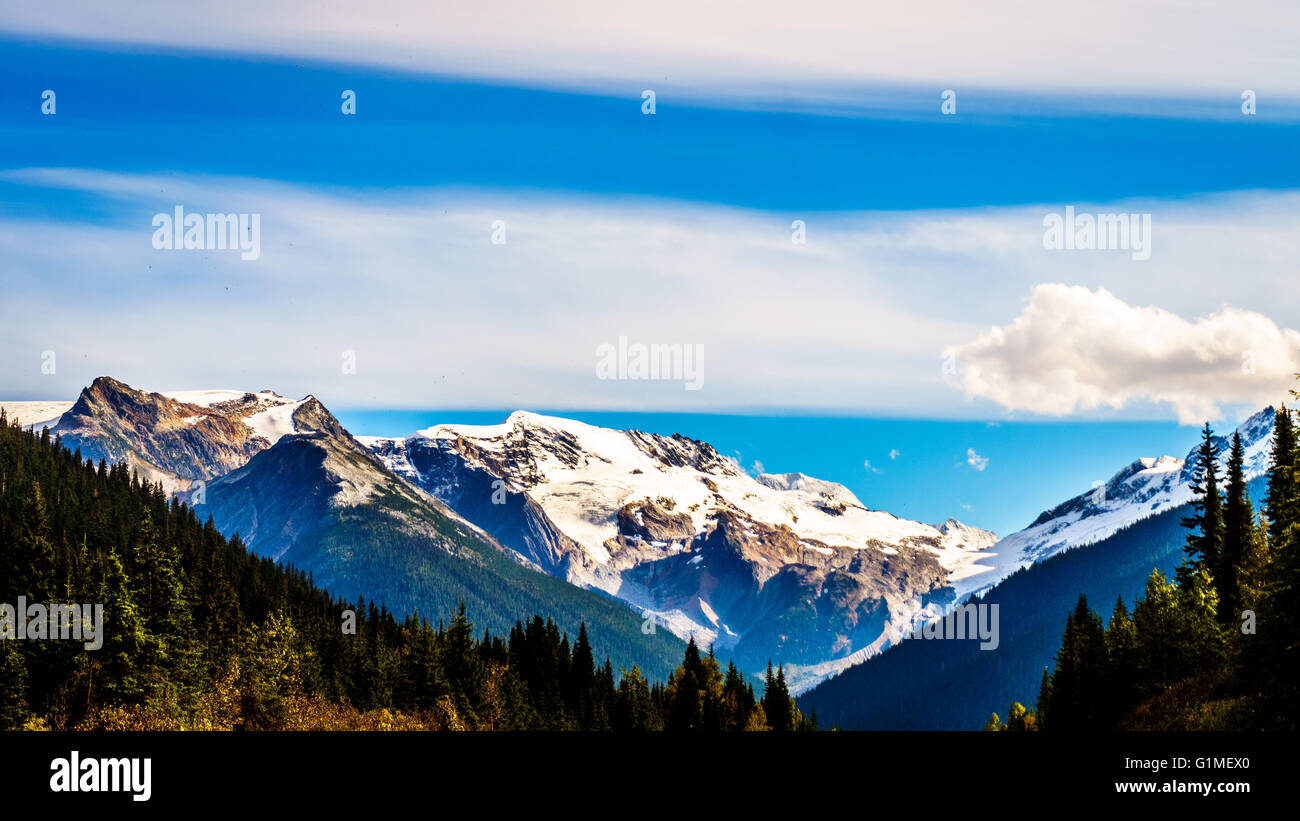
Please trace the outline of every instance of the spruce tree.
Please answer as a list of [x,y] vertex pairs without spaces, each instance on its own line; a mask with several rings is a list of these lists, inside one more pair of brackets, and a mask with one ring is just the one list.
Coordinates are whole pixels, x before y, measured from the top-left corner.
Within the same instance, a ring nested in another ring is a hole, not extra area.
[[584,621],[580,625],[578,637],[574,644],[570,664],[570,672],[568,679],[567,705],[572,715],[579,720],[581,729],[591,729],[594,718],[594,693],[596,674],[591,648]]
[[1045,666],[1041,677],[1039,693],[1035,705],[1035,709],[1038,727],[1041,730],[1046,728],[1045,720],[1048,712],[1052,696],[1051,674]]
[[1290,526],[1297,523],[1296,476],[1297,441],[1294,415],[1283,405],[1275,414],[1271,459],[1268,475],[1265,508],[1269,521],[1269,537],[1274,546],[1281,545]]
[[[785,679],[782,665],[777,668],[775,677],[770,678],[771,684],[765,688],[763,699],[763,705],[768,724],[773,731],[786,732],[794,729],[795,718],[787,685]],[[771,676],[770,661],[768,675]]]
[[1223,522],[1222,503],[1219,491],[1218,461],[1219,447],[1208,421],[1202,431],[1202,441],[1193,458],[1195,462],[1191,486],[1194,495],[1192,503],[1193,514],[1182,519],[1183,526],[1191,530],[1186,540],[1185,551],[1194,564],[1205,568],[1212,576],[1217,574],[1219,557],[1223,540]]
[[1068,617],[1052,680],[1052,694],[1045,724],[1055,730],[1074,731],[1105,728],[1110,713],[1109,694],[1107,687],[1108,659],[1104,630],[1100,618],[1089,608],[1086,597],[1081,595],[1074,610]]
[[1242,593],[1240,589],[1242,569],[1253,550],[1254,536],[1253,510],[1248,494],[1244,472],[1244,449],[1239,433],[1234,432],[1230,449],[1226,475],[1226,491],[1223,509],[1223,541],[1214,580],[1219,599],[1218,610],[1220,620],[1226,623],[1240,619]]
[[27,674],[25,660],[15,641],[0,638],[0,730],[13,730],[20,729],[28,718],[30,713],[26,699],[27,693]]
[[17,530],[14,557],[16,564],[14,571],[14,593],[26,597],[28,601],[45,601],[50,591],[54,570],[55,552],[49,537],[49,513],[39,483],[32,479]]
[[1118,598],[1105,634],[1109,666],[1109,722],[1116,722],[1138,702],[1138,666],[1136,630],[1122,597]]

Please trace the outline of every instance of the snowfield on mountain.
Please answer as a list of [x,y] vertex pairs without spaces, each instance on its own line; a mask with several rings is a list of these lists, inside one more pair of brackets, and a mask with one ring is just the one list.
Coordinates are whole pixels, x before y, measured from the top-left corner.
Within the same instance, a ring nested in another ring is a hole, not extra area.
[[931,602],[952,599],[955,584],[988,569],[978,561],[997,536],[950,520],[938,526],[906,520],[866,506],[844,486],[795,473],[751,475],[709,445],[689,438],[607,429],[568,419],[517,411],[500,425],[437,425],[405,438],[359,437],[395,472],[429,491],[534,564],[577,585],[605,590],[676,634],[729,650],[750,670],[770,657],[783,659],[795,688],[804,687],[895,642]]

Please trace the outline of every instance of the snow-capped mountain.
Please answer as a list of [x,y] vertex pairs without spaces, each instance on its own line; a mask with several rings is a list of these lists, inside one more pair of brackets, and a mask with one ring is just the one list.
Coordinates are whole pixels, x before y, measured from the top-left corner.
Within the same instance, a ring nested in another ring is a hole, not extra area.
[[936,527],[868,508],[844,486],[797,474],[751,476],[708,444],[683,437],[615,430],[519,411],[497,426],[441,425],[402,439],[360,437],[391,470],[430,492],[536,566],[577,585],[605,590],[676,634],[729,650],[742,666],[758,670],[770,657],[783,660],[796,690],[864,658],[897,639],[929,602],[951,598],[954,584],[979,570],[978,558],[997,536],[950,520]]
[[[1015,571],[1068,549],[1097,542],[1135,522],[1192,500],[1191,482],[1195,466],[1194,449],[1183,459],[1168,456],[1140,458],[1122,468],[1107,481],[1040,514],[1030,526],[1002,539],[983,556],[993,571],[969,577],[981,590],[997,583]],[[1248,480],[1264,474],[1269,464],[1275,409],[1268,407],[1253,415],[1236,429],[1242,439],[1245,455],[1245,473]],[[1232,437],[1228,435],[1216,437],[1225,459]],[[974,591],[962,588],[961,595]]]
[[84,458],[124,464],[218,519],[223,532],[239,532],[247,544],[264,554],[279,559],[297,545],[299,536],[336,510],[367,505],[386,511],[400,528],[429,536],[437,531],[424,520],[431,518],[463,535],[473,530],[482,539],[483,534],[434,498],[387,471],[368,449],[360,445],[313,395],[294,400],[271,391],[249,392],[217,390],[150,392],[138,390],[109,377],[96,378],[50,430],[70,448],[79,449]]

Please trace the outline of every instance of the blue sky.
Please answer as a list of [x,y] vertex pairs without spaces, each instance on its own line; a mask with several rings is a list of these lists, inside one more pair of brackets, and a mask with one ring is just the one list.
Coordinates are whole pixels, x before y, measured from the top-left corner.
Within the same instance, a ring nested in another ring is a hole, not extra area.
[[[956,2],[925,26],[896,11],[826,0],[796,11],[698,17],[676,0],[637,17],[563,0],[549,16],[511,1],[491,24],[462,9],[377,0],[366,14],[331,4],[308,20],[280,1],[230,3],[219,17],[150,0],[111,16],[92,3],[61,0],[0,12],[0,267],[8,298],[0,309],[0,398],[68,398],[101,373],[152,389],[232,387],[317,395],[363,424],[365,408],[406,409],[428,425],[430,409],[504,412],[517,407],[605,415],[650,429],[679,423],[745,462],[844,480],[871,505],[930,520],[971,510],[974,522],[1001,529],[1143,455],[1184,454],[1190,425],[1208,417],[1225,426],[1283,396],[1300,361],[1300,290],[1294,275],[1300,214],[1300,71],[1281,8],[1188,17],[1175,4],[1115,5],[1134,25],[1102,28],[1097,15],[994,3],[975,12]],[[219,250],[156,251],[151,220],[179,205],[191,212],[259,213],[262,254],[252,262]],[[1136,262],[1126,251],[1046,251],[1043,218],[1066,209],[1151,215],[1151,259]],[[619,338],[702,348],[704,389],[685,392],[680,381],[599,380],[595,351]],[[1031,476],[1052,441],[1060,446],[1050,482]],[[905,490],[924,478],[944,490],[927,506]],[[357,115],[340,113],[342,90],[357,92]],[[940,113],[942,90],[957,90],[956,114]],[[57,114],[41,113],[42,90],[57,92]],[[1257,113],[1242,113],[1242,90],[1258,94]],[[967,447],[990,459],[983,471],[964,460]],[[655,114],[641,112],[645,88],[657,91]],[[773,418],[801,418],[793,438]],[[509,241],[490,241],[499,222]]]

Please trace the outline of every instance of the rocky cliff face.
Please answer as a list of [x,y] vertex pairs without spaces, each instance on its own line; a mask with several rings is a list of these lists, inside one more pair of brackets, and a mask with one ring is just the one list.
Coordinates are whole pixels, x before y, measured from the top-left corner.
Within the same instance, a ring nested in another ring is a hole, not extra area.
[[151,481],[161,481],[169,491],[186,490],[196,481],[212,479],[245,464],[253,455],[271,446],[271,441],[247,422],[251,417],[291,404],[291,400],[270,393],[246,394],[210,405],[189,403],[160,394],[140,391],[109,377],[100,377],[84,390],[50,432],[62,437],[68,447],[81,450],[83,457],[115,463],[124,462]]

